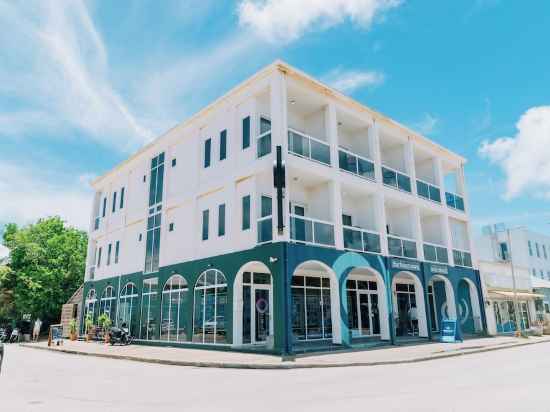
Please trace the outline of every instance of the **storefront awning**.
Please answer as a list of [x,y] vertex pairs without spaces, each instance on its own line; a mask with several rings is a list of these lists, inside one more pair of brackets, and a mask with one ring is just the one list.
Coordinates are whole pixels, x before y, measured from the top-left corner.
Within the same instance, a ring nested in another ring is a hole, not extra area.
[[[489,299],[514,299],[515,295],[513,291],[489,290],[488,295]],[[544,295],[530,292],[522,291],[516,292],[518,299],[531,299],[544,298]]]

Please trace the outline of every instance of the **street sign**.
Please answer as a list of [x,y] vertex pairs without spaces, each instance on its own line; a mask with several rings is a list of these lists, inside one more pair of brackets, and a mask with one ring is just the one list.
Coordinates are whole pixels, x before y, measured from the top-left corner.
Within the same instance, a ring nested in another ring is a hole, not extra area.
[[63,326],[60,324],[56,325],[51,325],[50,328],[48,343],[48,346],[55,345],[60,346],[58,345],[63,344]]
[[451,319],[443,319],[441,323],[441,330],[440,341],[447,343],[453,343],[461,341],[460,337],[458,333],[457,319],[453,318]]

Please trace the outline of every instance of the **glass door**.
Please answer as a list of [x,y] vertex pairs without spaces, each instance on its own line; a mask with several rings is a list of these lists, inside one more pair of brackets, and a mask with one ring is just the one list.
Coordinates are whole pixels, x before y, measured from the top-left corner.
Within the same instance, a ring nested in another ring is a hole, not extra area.
[[365,336],[366,335],[371,335],[371,318],[370,311],[369,294],[365,293],[359,293],[359,303],[360,313],[361,327],[360,326],[361,335]]
[[270,334],[270,288],[266,286],[258,287],[260,286],[254,286],[254,302],[255,302],[253,310],[254,326],[254,343],[262,343],[266,342],[267,338]]

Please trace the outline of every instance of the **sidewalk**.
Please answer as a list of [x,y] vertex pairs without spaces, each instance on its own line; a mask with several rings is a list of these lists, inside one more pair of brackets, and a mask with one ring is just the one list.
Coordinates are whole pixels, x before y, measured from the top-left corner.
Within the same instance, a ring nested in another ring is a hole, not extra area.
[[197,349],[145,346],[141,345],[121,346],[112,346],[101,343],[88,343],[81,341],[65,341],[63,346],[48,348],[47,342],[20,344],[25,347],[75,354],[170,365],[204,367],[251,369],[281,369],[338,367],[387,365],[427,361],[470,354],[542,343],[550,343],[550,336],[524,338],[502,337],[471,339],[461,343],[442,343],[434,342],[408,346],[387,346],[369,350],[316,354],[298,357],[292,361],[283,361],[280,356]]

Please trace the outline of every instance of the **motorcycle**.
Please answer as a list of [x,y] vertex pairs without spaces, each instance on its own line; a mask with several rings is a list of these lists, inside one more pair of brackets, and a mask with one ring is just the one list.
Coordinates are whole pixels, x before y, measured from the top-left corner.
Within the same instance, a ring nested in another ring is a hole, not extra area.
[[11,334],[9,341],[11,343],[15,343],[19,342],[21,333],[19,328],[14,328]]
[[132,343],[132,337],[130,336],[128,328],[124,324],[120,327],[111,327],[109,334],[109,340],[111,345],[115,345],[117,343],[124,345],[128,345]]
[[0,343],[7,342],[9,338],[9,336],[7,328],[0,328]]

